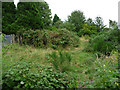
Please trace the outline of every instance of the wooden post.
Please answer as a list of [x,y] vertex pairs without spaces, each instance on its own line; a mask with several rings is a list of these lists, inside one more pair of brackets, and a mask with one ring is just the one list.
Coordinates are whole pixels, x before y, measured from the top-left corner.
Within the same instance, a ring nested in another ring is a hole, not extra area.
[[15,43],[15,36],[16,35],[12,34],[12,43]]

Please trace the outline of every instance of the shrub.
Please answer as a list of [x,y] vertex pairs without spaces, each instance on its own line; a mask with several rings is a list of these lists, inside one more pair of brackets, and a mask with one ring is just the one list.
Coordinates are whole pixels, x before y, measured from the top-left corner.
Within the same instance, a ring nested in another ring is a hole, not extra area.
[[82,37],[80,36],[85,35],[91,36],[93,34],[97,34],[97,30],[93,27],[95,26],[89,26],[88,24],[84,24],[82,29],[79,30],[78,35],[78,36]]
[[119,73],[117,69],[113,70],[112,71],[104,67],[98,67],[97,69],[96,67],[97,73],[98,74],[95,74],[97,77],[95,81],[93,82],[93,86],[99,88],[120,88],[118,81],[118,79]]
[[77,34],[71,31],[69,31],[65,29],[60,29],[56,32],[54,32],[51,36],[50,34],[51,39],[51,43],[54,45],[58,46],[62,46],[64,49],[66,46],[70,46],[77,47],[79,43],[79,37],[76,35]]
[[60,29],[56,31],[44,30],[35,30],[35,31],[33,30],[25,31],[22,33],[21,34],[23,37],[23,44],[34,45],[32,46],[39,47],[51,47],[55,48],[59,46],[63,47],[64,48],[67,46],[71,46],[75,47],[73,46],[78,46],[79,42],[79,38],[78,37],[74,32],[66,30],[67,29]]
[[57,31],[57,28],[54,26],[52,26],[48,28],[49,30],[53,31]]
[[65,28],[70,31],[75,31],[75,27],[74,24],[73,24],[69,22],[65,21],[64,23],[60,25],[60,28]]
[[[118,49],[120,45],[119,46],[120,43],[118,41],[120,37],[120,32],[117,30],[111,30],[103,32],[102,32],[97,35],[98,36],[93,36],[90,40],[89,44],[90,42],[90,44],[88,48],[85,49],[88,51],[90,50],[90,51],[99,52],[105,55],[110,55],[110,54],[113,50],[117,50]],[[89,48],[91,47],[91,51],[90,49],[87,49]]]
[[120,78],[118,66],[115,62],[117,62],[116,59],[117,61],[117,57],[115,58],[110,60],[109,58],[109,60],[105,60],[103,61],[102,59],[95,62],[97,63],[94,64],[98,65],[96,68],[96,73],[95,71],[94,75],[96,78],[93,83],[93,86],[99,88],[120,88],[119,78]]
[[18,64],[17,62],[14,66],[10,66],[12,67],[6,72],[4,72],[2,77],[3,81],[3,89],[7,89],[20,88],[70,88],[75,87],[75,83],[72,78],[68,78],[69,76],[67,74],[58,72],[53,70],[54,69],[50,66],[36,65],[31,64],[33,63],[20,62]]
[[70,70],[72,57],[71,56],[68,52],[65,52],[59,51],[58,54],[55,52],[54,51],[51,55],[50,53],[51,60],[51,64],[52,63],[55,69],[60,71],[63,72]]
[[6,36],[4,33],[0,33],[0,40],[2,41],[6,41],[5,35]]
[[48,45],[50,44],[48,44],[50,40],[49,41],[49,37],[48,32],[38,30],[34,31],[35,30],[28,30],[30,31],[25,31],[23,34],[23,43],[25,44],[32,45],[36,47],[44,47]]

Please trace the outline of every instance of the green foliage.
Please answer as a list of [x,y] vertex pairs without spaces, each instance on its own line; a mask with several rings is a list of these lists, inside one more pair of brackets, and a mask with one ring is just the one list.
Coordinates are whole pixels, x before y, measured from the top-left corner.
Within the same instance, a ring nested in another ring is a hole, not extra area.
[[95,22],[95,24],[97,28],[97,32],[103,31],[106,26],[104,26],[103,21],[104,20],[100,17],[96,17]]
[[58,21],[60,20],[58,16],[56,15],[58,14],[55,14],[53,20],[53,25]]
[[89,35],[89,36],[93,34],[96,34],[97,32],[94,28],[93,26],[89,26],[88,24],[84,24],[82,29],[79,30],[78,35],[80,36],[85,35]]
[[82,12],[78,10],[74,11],[73,11],[69,17],[68,15],[68,22],[72,23],[72,25],[73,23],[75,27],[75,31],[78,32],[79,32],[80,29],[82,29],[85,22],[85,17],[83,13],[84,12]]
[[49,24],[50,26],[51,20],[51,15],[50,17],[51,13],[51,9],[50,11],[48,4],[45,2],[19,2],[17,6],[17,22],[16,22],[19,26],[23,26],[24,28],[35,29],[39,29],[48,28]]
[[55,34],[54,32],[52,36],[51,34],[51,40],[53,45],[60,46],[62,46],[64,48],[68,46],[70,46],[74,47],[78,46],[79,42],[79,38],[78,37],[74,32],[66,30],[67,29],[62,29],[58,30]]
[[3,83],[3,89],[7,89],[20,88],[69,88],[76,87],[73,85],[75,85],[72,79],[69,79],[69,76],[67,74],[54,71],[52,67],[50,66],[44,66],[39,64],[37,65],[32,64],[34,63],[21,62],[17,62],[19,63],[15,63],[14,66],[11,67],[8,71],[3,73],[3,79],[2,77]]
[[64,23],[60,25],[60,28],[65,28],[70,31],[75,31],[75,27],[74,24],[71,23],[67,21],[64,22]]
[[90,31],[91,29],[93,33],[94,33],[98,32],[98,28],[99,29],[97,25],[96,26],[96,22],[95,22],[90,18],[88,18],[86,22],[86,23],[89,27]]
[[109,20],[109,28],[114,29],[116,27],[118,27],[117,22],[115,21]]
[[[90,43],[91,51],[99,52],[106,55],[111,55],[109,54],[113,51],[111,50],[117,50],[119,47],[119,43],[120,45],[119,41],[120,35],[120,31],[117,29],[113,29],[115,30],[111,30],[99,33],[97,36],[93,36],[90,40]],[[87,49],[89,50],[88,47]]]
[[57,28],[62,28],[60,26],[64,23],[60,20],[58,20],[58,21],[54,23],[54,26]]
[[4,30],[5,30],[7,34],[15,34],[24,27],[17,25],[16,25],[15,21],[14,23],[8,25]]
[[58,29],[57,30],[56,26],[52,26],[48,28],[48,30],[53,31],[57,31]]
[[97,70],[97,74],[96,75],[98,78],[93,82],[93,86],[99,88],[120,88],[118,81],[118,79],[119,73],[117,69],[115,69],[115,70],[111,72],[112,71],[106,68],[100,67],[95,70]]
[[78,46],[79,40],[78,36],[73,32],[69,31],[65,29],[61,29],[56,31],[44,30],[40,31],[42,30],[34,30],[36,31],[32,30],[24,31],[23,35],[22,33],[23,39],[23,43],[25,44],[32,45],[36,47],[52,47],[54,48],[59,46],[65,48],[67,46],[74,46],[72,47]]
[[[116,65],[118,64],[113,65],[115,64],[110,60],[108,61],[103,62],[105,61],[96,61],[96,64],[98,64],[98,67],[96,67],[96,71],[94,75],[96,78],[92,85],[95,87],[100,88],[116,88],[116,89],[120,88],[119,79],[120,75],[119,77],[119,71],[117,66]],[[115,62],[115,59],[114,60]]]
[[15,7],[14,2],[2,2],[2,32],[6,34],[13,34],[17,31],[15,30],[16,31],[12,31],[12,29],[8,28],[11,26],[12,28],[11,24],[13,24],[15,22],[16,18],[16,11]]
[[6,41],[5,35],[6,36],[5,34],[1,33],[0,38],[0,40],[5,41]]
[[62,72],[69,71],[70,70],[72,57],[71,56],[68,52],[65,52],[59,51],[58,54],[56,52],[52,52],[52,54],[50,54],[51,59],[51,63],[52,63],[56,70],[58,70]]
[[30,29],[45,29],[49,27],[51,23],[51,10],[49,8],[48,4],[45,2],[19,2],[17,6],[17,10],[15,7],[14,3],[12,2],[3,2],[2,5],[2,14],[3,18],[2,18],[3,33],[8,34],[16,34],[16,32],[24,28],[29,30]]
[[28,30],[24,32],[23,35],[23,42],[24,44],[33,45],[35,47],[44,47],[48,45],[50,41],[49,39],[48,32],[37,30],[33,31],[35,30]]

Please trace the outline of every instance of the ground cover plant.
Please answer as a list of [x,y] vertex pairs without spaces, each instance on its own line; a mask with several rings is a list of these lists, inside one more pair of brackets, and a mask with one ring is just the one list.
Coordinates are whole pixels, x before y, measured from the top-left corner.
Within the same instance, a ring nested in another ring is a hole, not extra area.
[[16,63],[12,66],[11,67],[9,70],[10,71],[4,72],[3,77],[3,89],[22,88],[70,88],[75,87],[72,85],[76,83],[72,81],[72,78],[68,78],[69,76],[64,73],[62,73],[52,70],[54,69],[50,66],[46,66],[42,65],[39,64],[35,65],[29,62],[30,63],[26,62],[20,62]]
[[[12,87],[17,88],[37,88],[35,87],[44,88],[69,88],[67,87],[76,88],[93,88],[97,87],[104,88],[119,88],[118,78],[119,78],[117,55],[118,57],[117,52],[111,52],[113,53],[111,57],[103,57],[99,58],[93,53],[84,51],[85,45],[87,45],[88,41],[83,37],[79,39],[81,40],[81,42],[79,47],[75,48],[68,48],[62,50],[64,51],[55,50],[51,48],[46,49],[36,48],[26,45],[20,46],[19,44],[5,45],[3,47],[3,74],[3,85],[7,86],[6,88]],[[50,79],[48,78],[53,79],[52,85],[51,83],[52,82],[48,80]],[[60,76],[58,79],[56,75],[58,75],[58,77],[60,73]],[[44,83],[44,81],[47,82],[49,83]],[[44,77],[46,78],[41,78]],[[39,82],[40,79],[40,84]],[[10,81],[12,82],[7,82]],[[43,83],[42,82],[43,79]]]
[[5,36],[13,33],[15,37],[13,38],[15,42],[10,44],[2,44],[2,81],[3,89],[7,90],[8,89],[16,89],[20,88],[25,89],[39,89],[50,88],[54,89],[63,88],[67,89],[72,88],[105,88],[110,89],[112,88],[116,89],[120,89],[120,82],[119,77],[120,79],[120,64],[119,59],[120,61],[120,30],[118,29],[117,22],[110,20],[109,23],[109,27],[104,25],[102,17],[96,17],[94,21],[90,18],[87,19],[82,11],[78,10],[73,11],[68,17],[66,21],[62,21],[56,13],[52,21],[51,17],[51,9],[49,9],[49,5],[45,2],[19,2],[16,9],[13,2],[3,2],[2,7],[3,34],[2,32],[1,35],[3,42],[6,40]]

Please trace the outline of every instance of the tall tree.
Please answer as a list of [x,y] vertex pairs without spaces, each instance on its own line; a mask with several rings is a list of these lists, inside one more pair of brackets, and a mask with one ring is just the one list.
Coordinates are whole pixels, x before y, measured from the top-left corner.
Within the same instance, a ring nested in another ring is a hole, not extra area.
[[61,20],[60,19],[57,14],[55,14],[53,20],[53,26],[57,21]]
[[95,19],[95,23],[97,27],[98,31],[97,29],[98,32],[103,31],[106,26],[104,25],[103,20],[101,17],[96,17]]
[[94,21],[90,18],[89,18],[86,20],[86,24],[88,24],[89,28],[92,32],[93,33],[97,33],[98,28],[97,27],[97,26]]
[[3,33],[7,34],[11,34],[15,33],[15,31],[9,28],[12,27],[12,24],[15,22],[16,18],[16,8],[14,4],[14,2],[2,2],[2,29]]
[[78,10],[74,11],[73,11],[69,17],[68,15],[68,22],[72,23],[72,25],[73,23],[76,28],[75,29],[76,32],[79,32],[80,29],[82,29],[85,22],[85,17],[83,13],[84,12],[82,12]]
[[60,28],[66,28],[66,29],[71,31],[75,31],[75,27],[74,24],[71,23],[67,21],[66,21],[60,25]]
[[117,22],[115,21],[109,20],[109,28],[115,29],[113,28],[117,27]]
[[92,19],[90,18],[89,17],[86,21],[87,24],[89,25],[93,25],[94,23]]
[[48,4],[45,2],[19,2],[17,6],[17,21],[16,21],[18,25],[23,27],[25,28],[32,29],[36,30],[34,29],[41,29],[48,28],[51,23],[51,10],[49,8]]

